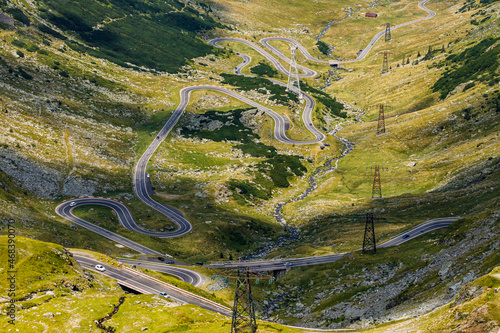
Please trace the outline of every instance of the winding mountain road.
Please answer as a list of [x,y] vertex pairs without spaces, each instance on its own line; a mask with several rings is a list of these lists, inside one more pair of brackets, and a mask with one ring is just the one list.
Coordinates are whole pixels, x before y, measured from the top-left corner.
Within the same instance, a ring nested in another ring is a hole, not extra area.
[[[160,145],[177,123],[188,105],[192,91],[209,90],[225,94],[264,112],[274,120],[274,136],[277,141],[289,144],[303,145],[319,143],[327,138],[312,123],[312,113],[315,107],[315,100],[310,96],[303,93],[305,104],[302,117],[306,128],[314,135],[314,140],[298,141],[286,137],[286,131],[291,127],[288,119],[282,115],[227,88],[208,85],[189,86],[180,90],[180,103],[136,164],[133,175],[134,190],[138,198],[147,205],[156,210],[174,222],[178,228],[171,232],[151,232],[138,226],[127,207],[119,201],[105,198],[89,197],[73,199],[60,203],[55,210],[58,215],[78,225],[143,254],[150,255],[163,255],[160,253],[77,217],[71,211],[76,207],[86,205],[99,205],[109,207],[115,211],[122,226],[132,231],[152,237],[169,238],[181,236],[191,231],[192,226],[176,208],[157,202],[151,198],[152,189],[147,172],[147,164]],[[274,65],[277,70],[286,75],[288,71],[281,62],[290,63],[289,59],[278,49],[268,42],[275,40],[287,42],[298,48],[308,60],[328,64],[356,62],[364,59],[377,41],[385,34],[381,30],[355,60],[331,61],[315,59],[298,41],[285,37],[272,37],[264,38],[260,42],[275,55],[278,59],[256,44],[241,38],[217,38],[208,42],[220,48],[219,42],[238,42],[250,47]],[[283,269],[285,261],[293,266],[311,265],[336,261],[346,254],[340,253],[322,256],[281,260],[222,264],[218,266],[215,264],[210,267],[227,267],[250,266],[254,269],[263,270]],[[125,285],[131,285],[144,293],[159,293],[159,287],[150,284],[137,277],[138,273],[117,271],[111,267],[107,267],[106,275],[115,278]],[[442,219],[425,222],[408,232],[409,236],[403,239],[400,234],[378,247],[385,247],[399,245],[424,233],[449,225],[455,219]],[[199,286],[204,278],[187,269],[141,263],[141,266],[175,275],[185,281]],[[202,300],[194,296],[187,296],[181,292],[169,290],[173,296],[183,302],[197,304],[208,309],[228,315],[227,308]],[[427,12],[428,16],[398,25],[395,29],[434,17],[435,13],[424,6],[429,0],[419,2],[419,7]],[[76,256],[78,262],[84,267],[95,271],[95,264],[99,262],[84,256]],[[243,62],[234,69],[236,74],[242,75],[241,70],[251,62],[251,57],[238,53],[243,58]],[[317,72],[302,66],[297,66],[303,74],[298,75],[303,78],[317,76]],[[273,83],[286,86],[283,82],[272,80]]]
[[[151,190],[147,172],[147,164],[161,143],[168,135],[183,114],[190,100],[191,92],[199,90],[211,90],[220,92],[239,100],[244,103],[255,107],[269,115],[275,121],[274,132],[275,139],[284,143],[300,145],[319,143],[326,139],[325,135],[318,130],[312,123],[312,113],[315,107],[315,101],[310,95],[303,94],[306,103],[303,111],[302,118],[306,128],[314,135],[315,139],[307,141],[298,141],[289,139],[285,133],[290,127],[289,120],[282,115],[233,91],[223,87],[202,85],[187,87],[180,90],[181,101],[171,116],[162,128],[156,137],[141,157],[136,165],[133,176],[134,190],[139,199],[174,222],[178,227],[176,231],[160,233],[150,232],[137,226],[127,208],[111,200],[103,198],[82,198],[78,199],[77,205],[94,204],[110,207],[116,211],[121,224],[127,229],[141,233],[145,235],[163,238],[169,238],[181,236],[192,230],[192,226],[176,208],[157,202],[150,197]],[[147,248],[118,235],[78,218],[72,214],[72,208],[69,202],[62,202],[56,209],[56,213],[72,222],[97,233],[144,254],[158,254],[158,252]],[[283,74],[288,74],[288,70],[282,65],[280,61],[256,44],[242,38],[224,38],[215,38],[208,43],[218,47],[222,47],[217,43],[224,41],[242,43],[252,48],[269,61]],[[294,45],[310,60],[322,63],[331,63],[331,61],[320,60],[312,57],[300,43],[292,39],[284,37],[271,37],[262,39],[261,43],[288,64],[290,61],[281,51],[269,44],[269,41],[274,40],[286,41]],[[434,17],[435,13],[424,6],[429,0],[419,2],[419,7],[426,11],[429,15],[425,17],[398,25],[394,29]],[[372,40],[357,59],[343,62],[361,61],[385,32],[381,31]],[[245,61],[234,69],[236,73],[241,74],[241,69],[250,63],[251,57],[238,53]],[[311,77],[316,76],[317,72],[302,66],[297,67],[304,72],[301,77]],[[276,84],[286,86],[281,81],[271,80]]]
[[[261,271],[282,270],[288,267],[296,267],[334,262],[342,258],[347,253],[337,253],[331,254],[308,257],[283,259],[265,260],[254,261],[215,263],[207,266],[211,268],[227,268],[248,267],[252,270]],[[377,248],[387,248],[387,247],[400,245],[426,233],[448,226],[460,217],[456,217],[454,218],[443,218],[431,220],[418,225],[408,231],[404,232],[377,246]],[[405,238],[403,238],[404,235],[409,235]]]
[[[119,268],[101,262],[89,256],[78,253],[73,253],[73,258],[84,268],[114,279],[121,285],[134,290],[143,294],[152,294],[157,295],[161,292],[168,292],[169,298],[181,304],[193,304],[198,305],[203,308],[227,316],[231,316],[231,309],[227,307],[177,287],[154,278],[136,270],[127,267]],[[97,271],[95,265],[101,265],[106,269],[103,271]]]
[[[281,51],[269,43],[271,41],[281,41],[286,42],[296,47],[305,57],[307,59],[314,62],[331,64],[348,63],[357,62],[363,60],[371,50],[376,43],[385,35],[385,29],[376,34],[366,47],[362,51],[357,58],[350,60],[331,60],[327,61],[318,59],[312,56],[302,44],[294,39],[286,37],[268,37],[259,41],[282,60],[289,62],[289,59],[285,57]],[[391,31],[409,25],[430,19],[437,14],[424,6],[429,0],[423,0],[417,4],[423,10],[429,14],[424,17],[400,24],[391,28]],[[248,45],[250,42],[244,43]]]

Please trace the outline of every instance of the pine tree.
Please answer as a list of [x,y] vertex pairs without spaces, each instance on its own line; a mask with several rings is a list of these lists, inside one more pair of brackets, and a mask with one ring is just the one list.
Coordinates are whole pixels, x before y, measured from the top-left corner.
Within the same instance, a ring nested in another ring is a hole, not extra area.
[[417,58],[421,57],[420,51],[418,51]]

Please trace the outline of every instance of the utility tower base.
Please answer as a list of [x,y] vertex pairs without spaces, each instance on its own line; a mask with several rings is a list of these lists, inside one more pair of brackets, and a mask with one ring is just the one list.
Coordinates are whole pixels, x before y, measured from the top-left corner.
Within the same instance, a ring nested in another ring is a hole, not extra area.
[[238,273],[236,281],[236,286],[232,318],[231,333],[254,333],[257,331],[257,327],[250,284],[250,275],[248,267],[244,268],[238,268]]

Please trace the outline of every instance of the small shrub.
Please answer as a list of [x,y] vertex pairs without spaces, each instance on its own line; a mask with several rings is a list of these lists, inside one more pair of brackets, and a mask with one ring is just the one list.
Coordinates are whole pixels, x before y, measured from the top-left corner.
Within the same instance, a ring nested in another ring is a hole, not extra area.
[[20,40],[16,39],[15,39],[13,40],[12,40],[11,44],[15,46],[23,48],[26,47],[26,43]]

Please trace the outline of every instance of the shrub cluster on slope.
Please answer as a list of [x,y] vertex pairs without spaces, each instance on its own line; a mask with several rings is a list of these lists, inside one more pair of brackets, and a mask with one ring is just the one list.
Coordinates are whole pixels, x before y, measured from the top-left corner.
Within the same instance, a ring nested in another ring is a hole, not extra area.
[[443,75],[432,87],[433,91],[440,92],[440,97],[443,99],[454,89],[461,84],[471,80],[478,80],[487,83],[492,86],[500,81],[500,77],[496,72],[499,65],[500,49],[500,44],[497,44],[500,38],[488,38],[481,41],[474,46],[469,48],[458,54],[453,54],[447,57],[441,66],[446,65],[452,67],[443,74]]
[[[158,1],[120,1],[116,0],[104,1],[86,1],[80,0],[69,2],[61,0],[43,0],[39,6],[40,16],[65,31],[74,31],[90,48],[74,42],[67,42],[72,48],[98,57],[105,58],[118,64],[124,66],[136,65],[163,71],[174,72],[184,65],[188,59],[206,55],[214,49],[197,37],[196,33],[203,30],[208,30],[221,26],[209,16],[202,14],[190,7],[176,0]],[[51,29],[42,25],[42,29],[46,30]]]
[[272,95],[269,99],[287,105],[290,100],[294,101],[297,103],[299,102],[297,95],[291,92],[287,92],[285,87],[274,84],[270,81],[268,79],[251,77],[247,77],[231,74],[220,74],[224,79],[222,83],[230,85],[237,87],[242,90],[246,91],[253,90],[262,90],[266,89],[270,91]]
[[343,111],[344,107],[343,103],[338,102],[335,97],[333,98],[326,93],[322,91],[312,87],[306,84],[303,84],[302,87],[303,90],[310,93],[315,97],[317,101],[324,105],[331,115],[336,116],[342,118],[347,118],[347,113]]
[[241,142],[234,148],[241,149],[243,153],[253,156],[264,160],[257,164],[257,172],[254,172],[252,181],[231,180],[227,183],[234,194],[234,198],[241,204],[245,204],[244,198],[250,200],[257,198],[266,200],[270,198],[270,190],[275,187],[288,187],[290,184],[287,178],[295,176],[302,176],[307,170],[305,166],[301,163],[299,156],[293,155],[280,155],[274,147],[253,141],[260,138],[258,134],[254,133],[243,125],[240,119],[244,109],[238,109],[223,115],[215,111],[211,111],[204,113],[210,120],[218,120],[226,124],[216,130],[197,130],[185,128],[180,129],[182,134],[191,137],[195,136],[200,138],[204,138],[219,142],[228,140]]
[[329,48],[327,44],[321,41],[317,41],[316,46],[317,46],[319,51],[325,55],[328,55],[329,53]]
[[278,73],[279,72],[272,67],[264,62],[259,62],[259,64],[251,68],[250,71],[252,73],[260,76],[264,76],[265,75],[269,77],[273,77],[277,75]]

